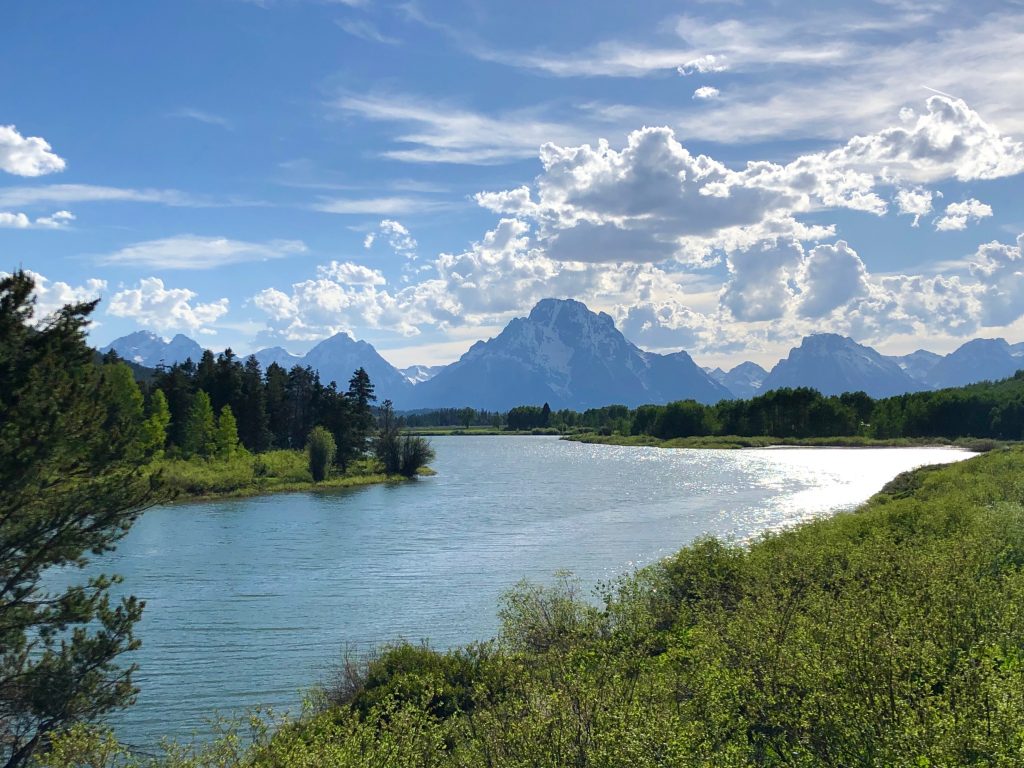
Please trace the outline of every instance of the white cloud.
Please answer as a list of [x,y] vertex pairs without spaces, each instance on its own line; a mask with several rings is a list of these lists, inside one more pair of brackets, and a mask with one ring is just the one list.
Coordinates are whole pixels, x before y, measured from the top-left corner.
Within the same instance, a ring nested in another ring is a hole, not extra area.
[[961,181],[1002,178],[1024,172],[1024,144],[1003,135],[960,99],[935,95],[926,100],[926,108],[913,125],[892,127],[873,134],[853,138],[842,148],[826,155],[828,159],[849,167],[874,169],[876,173],[890,179],[906,179],[912,181],[928,181],[945,178],[955,178]]
[[79,184],[59,184],[25,187],[8,187],[0,188],[0,206],[8,207],[27,206],[50,203],[62,204],[84,202],[115,202],[119,201],[157,203],[175,206],[197,206],[206,204],[181,192],[174,190],[142,190]]
[[718,98],[720,92],[717,88],[709,86],[701,86],[694,91],[692,98],[696,100],[710,100]]
[[76,217],[67,210],[61,210],[47,216],[38,217],[33,221],[27,214],[20,212],[6,212],[0,211],[0,228],[6,228],[27,229],[31,228],[42,229],[61,229],[67,227]]
[[382,219],[379,224],[377,230],[366,235],[363,246],[370,250],[379,237],[384,239],[392,251],[408,260],[416,260],[418,243],[405,226],[393,219]]
[[273,240],[263,243],[241,241],[220,237],[209,237],[193,235],[181,235],[136,243],[99,258],[100,264],[142,266],[166,269],[209,269],[236,263],[269,260],[306,252],[307,248],[301,240]]
[[380,271],[350,262],[340,262],[332,260],[328,265],[317,267],[319,277],[336,281],[340,283],[354,285],[368,285],[372,286],[385,285],[387,281]]
[[372,42],[390,45],[396,45],[400,43],[398,39],[382,34],[378,28],[367,20],[362,20],[351,19],[347,20],[339,20],[337,23],[340,28],[350,35]]
[[24,137],[19,133],[14,125],[0,125],[0,170],[17,176],[35,177],[64,170],[66,163],[63,159],[51,151],[51,145],[40,137]]
[[[584,135],[580,129],[541,118],[535,110],[520,110],[489,116],[450,105],[423,102],[407,95],[345,95],[334,101],[333,106],[344,114],[357,115],[369,120],[409,126],[407,131],[398,133],[394,140],[406,147],[385,151],[382,155],[391,159],[417,163],[459,163],[483,165],[501,163],[535,156],[538,149],[545,141],[575,139]],[[409,211],[379,210],[370,212],[395,214]]]
[[1024,243],[1024,235],[1020,235],[1014,247],[994,241],[980,246],[972,260],[971,273],[983,286],[981,297],[981,322],[987,326],[1001,326],[1016,321],[1024,312]]
[[113,316],[131,318],[141,325],[162,330],[182,329],[194,332],[202,332],[227,313],[229,306],[228,298],[223,298],[207,303],[194,302],[198,295],[193,291],[183,288],[166,288],[162,280],[156,277],[142,278],[136,287],[121,289],[110,298],[107,313]]
[[935,193],[922,187],[898,189],[896,201],[900,215],[906,214],[915,216],[911,225],[918,228],[921,217],[931,212],[934,197],[941,197],[942,193]]
[[712,54],[707,54],[702,56],[692,59],[677,67],[677,72],[683,76],[687,76],[697,73],[703,74],[724,72],[728,70],[728,66],[723,56]]
[[982,219],[993,215],[992,207],[972,197],[964,201],[947,205],[944,215],[936,220],[935,228],[940,231],[958,231],[966,229],[968,222],[977,223]]
[[[100,297],[107,286],[106,281],[94,278],[86,280],[84,284],[78,286],[74,286],[62,281],[53,282],[39,273],[29,270],[24,270],[34,281],[34,289],[35,305],[34,317],[38,322],[66,305],[92,301]],[[9,273],[0,271],[0,278],[8,277]]]
[[314,209],[322,212],[349,215],[396,215],[424,213],[448,207],[447,203],[418,197],[398,196],[387,196],[370,198],[347,198],[325,199],[314,205]]
[[720,301],[738,321],[760,321],[777,319],[785,314],[793,297],[792,278],[798,266],[804,259],[804,251],[799,242],[790,241],[778,243],[766,243],[760,246],[731,253],[728,260],[730,278],[723,288]]
[[867,269],[857,253],[844,241],[840,240],[834,245],[822,244],[813,249],[801,266],[800,284],[802,289],[798,309],[800,315],[810,318],[821,318],[839,307],[848,305],[851,300],[868,295],[870,291]]
[[26,229],[32,225],[32,221],[26,214],[22,213],[0,212],[0,227],[9,228]]

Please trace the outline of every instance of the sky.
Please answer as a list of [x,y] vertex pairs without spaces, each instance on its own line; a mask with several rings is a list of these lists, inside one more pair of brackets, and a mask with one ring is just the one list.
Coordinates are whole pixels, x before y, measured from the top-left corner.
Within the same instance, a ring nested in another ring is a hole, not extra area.
[[35,273],[40,314],[71,301],[102,297],[90,335],[97,347],[137,329],[189,335],[208,347],[245,353],[276,345],[299,353],[338,331],[369,341],[395,365],[448,363],[545,297],[571,297],[610,314],[631,342],[655,351],[686,350],[702,365],[771,364],[808,333],[832,330],[895,355],[923,347],[944,353],[979,335],[1024,341],[1024,2],[883,0],[817,3],[708,0],[680,3],[325,0],[180,0],[157,2],[10,0],[4,4],[0,91],[0,270]]

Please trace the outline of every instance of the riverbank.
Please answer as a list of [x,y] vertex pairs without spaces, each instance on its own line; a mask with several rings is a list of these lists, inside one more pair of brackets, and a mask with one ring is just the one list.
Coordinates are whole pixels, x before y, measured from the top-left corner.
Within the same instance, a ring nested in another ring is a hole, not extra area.
[[[160,459],[153,463],[153,470],[160,474],[168,500],[177,502],[249,497],[281,493],[335,489],[387,483],[409,482],[412,478],[382,473],[379,461],[364,459],[352,462],[343,474],[335,474],[320,482],[313,482],[305,453],[301,451],[279,450],[257,454],[242,453],[229,459]],[[423,467],[417,476],[428,476],[434,474],[433,470]]]
[[[1018,661],[1024,642],[1024,450],[1018,447],[902,474],[858,509],[761,537],[746,547],[707,538],[602,589],[594,601],[568,576],[549,586],[522,583],[500,602],[501,629],[495,642],[440,652],[409,643],[391,646],[363,661],[351,659],[302,719],[256,731],[256,746],[245,752],[234,736],[202,748],[192,763],[172,757],[156,765],[202,767],[229,764],[346,768],[353,765],[516,766],[527,764],[626,765],[689,765],[1019,765],[1024,755],[1023,667]],[[48,767],[72,765],[70,749]]]
[[857,436],[801,438],[780,438],[768,436],[693,436],[663,440],[649,435],[600,435],[595,432],[562,436],[564,440],[590,444],[691,449],[734,449],[763,448],[777,446],[802,447],[880,448],[938,447],[953,447],[980,453],[1011,445],[1007,442],[988,439],[960,438],[953,440],[942,438],[907,438],[877,439]]
[[403,434],[428,437],[433,436],[558,436],[562,434],[560,430],[553,428],[541,428],[529,430],[511,430],[489,427],[432,427],[408,428],[403,430]]

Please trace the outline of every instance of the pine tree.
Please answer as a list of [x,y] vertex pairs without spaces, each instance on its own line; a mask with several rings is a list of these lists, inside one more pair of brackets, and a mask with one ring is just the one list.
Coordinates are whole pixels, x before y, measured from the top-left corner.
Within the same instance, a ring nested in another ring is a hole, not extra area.
[[286,448],[291,447],[289,441],[289,426],[287,392],[288,375],[284,368],[274,362],[268,366],[266,373],[266,404],[268,419],[268,425],[272,435],[273,445],[278,448]]
[[10,768],[25,766],[50,733],[80,721],[94,720],[131,702],[135,693],[130,677],[135,667],[117,667],[117,656],[137,646],[131,630],[142,614],[142,603],[129,597],[113,605],[108,591],[114,579],[102,577],[52,592],[43,583],[43,573],[62,568],[73,574],[91,555],[111,550],[154,494],[153,482],[143,464],[139,443],[143,441],[141,412],[120,371],[102,370],[85,340],[85,329],[96,302],[68,306],[38,324],[33,323],[32,278],[20,271],[0,281],[0,615],[0,763]]
[[215,438],[215,455],[221,459],[229,459],[237,452],[239,439],[236,420],[230,406],[224,404],[218,417]]
[[246,361],[242,372],[240,398],[235,412],[238,422],[239,439],[244,447],[255,453],[266,451],[271,445],[272,435],[270,430],[267,409],[267,395],[259,363],[254,356],[250,356]]
[[350,380],[347,395],[351,402],[351,430],[354,444],[358,453],[365,451],[366,445],[374,426],[374,416],[371,404],[376,401],[373,384],[364,368],[360,367],[354,373]]
[[186,424],[183,449],[186,456],[195,456],[208,457],[214,454],[216,447],[216,429],[214,415],[210,399],[205,391],[199,390],[194,396]]
[[150,399],[148,414],[144,427],[146,436],[146,441],[150,449],[161,454],[167,442],[167,431],[171,418],[167,400],[162,390],[157,389],[152,392]]

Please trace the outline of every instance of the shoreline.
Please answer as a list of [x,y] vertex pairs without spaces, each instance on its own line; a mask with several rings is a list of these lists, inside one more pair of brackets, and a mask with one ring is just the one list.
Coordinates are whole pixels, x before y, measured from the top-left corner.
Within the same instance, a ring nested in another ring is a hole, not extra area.
[[204,492],[195,494],[179,493],[160,503],[170,505],[230,499],[239,499],[282,494],[334,490],[385,484],[396,484],[415,481],[420,478],[435,476],[437,472],[429,468],[423,468],[413,477],[398,475],[374,474],[336,477],[318,483],[311,481],[301,481],[282,483],[270,486],[247,486],[221,491]]
[[796,448],[801,447],[832,448],[950,448],[982,453],[995,449],[1010,446],[1011,442],[986,439],[962,438],[951,440],[944,438],[907,438],[879,439],[860,437],[784,438],[765,436],[699,436],[665,439],[644,435],[599,435],[594,432],[575,435],[565,435],[560,439],[586,444],[673,449],[708,449],[735,450],[769,448]]

